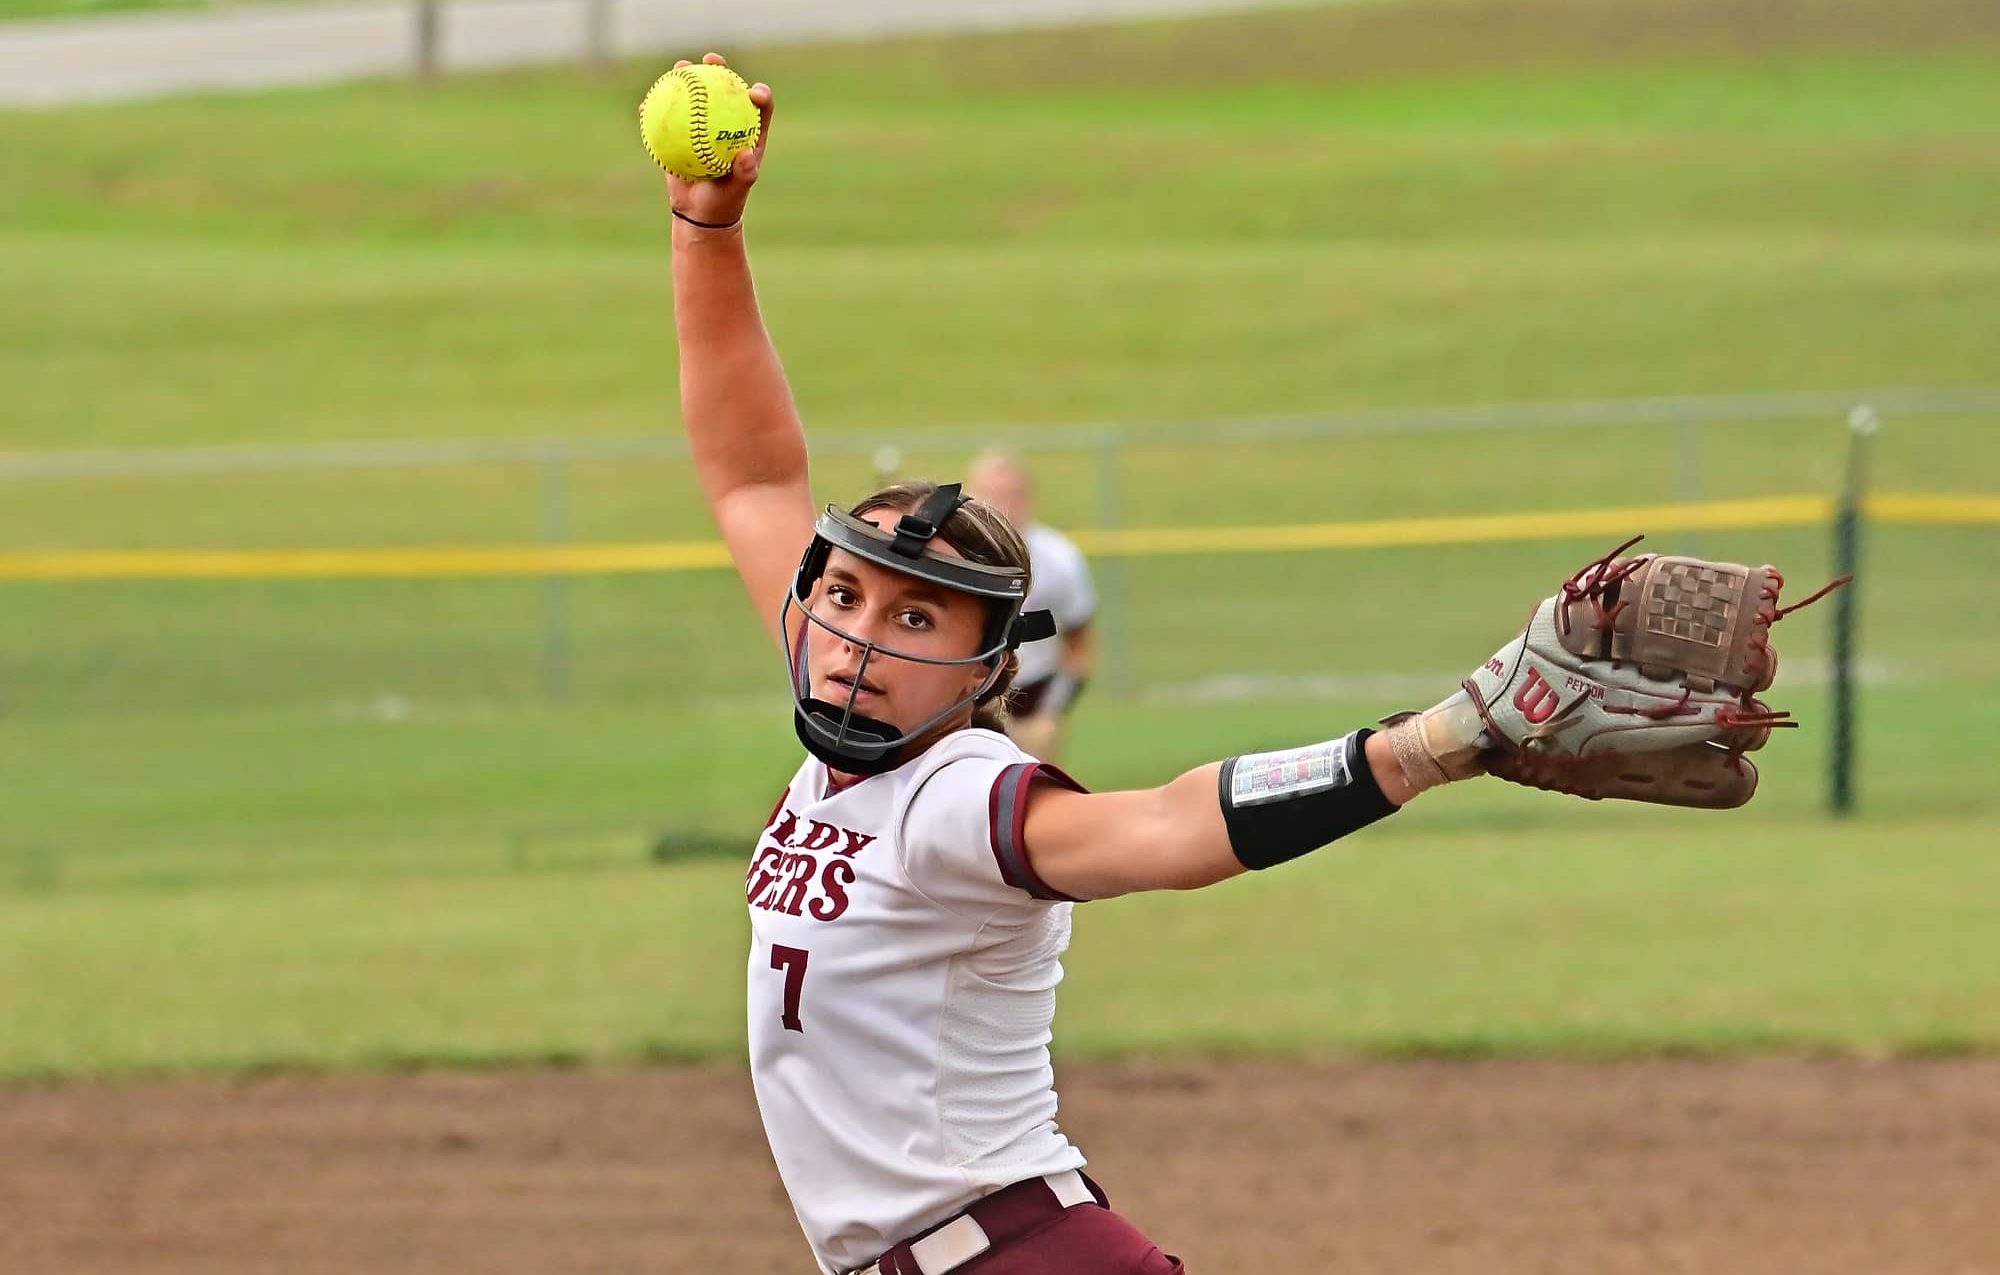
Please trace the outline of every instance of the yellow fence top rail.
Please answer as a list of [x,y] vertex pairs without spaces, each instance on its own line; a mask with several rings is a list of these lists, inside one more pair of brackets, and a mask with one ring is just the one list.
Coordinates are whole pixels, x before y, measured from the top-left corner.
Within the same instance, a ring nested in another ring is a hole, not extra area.
[[[609,544],[247,550],[94,550],[0,551],[0,581],[181,580],[376,578],[444,578],[569,575],[706,570],[729,566],[726,548],[716,541]],[[1828,522],[1834,515],[1834,500],[1814,494],[1736,500],[1542,512],[1277,525],[1077,530],[1072,536],[1083,550],[1105,558],[1227,551],[1267,552],[1480,543],[1663,532],[1806,526]],[[1909,525],[2000,526],[2000,496],[1886,492],[1866,499],[1863,512],[1876,522]]]

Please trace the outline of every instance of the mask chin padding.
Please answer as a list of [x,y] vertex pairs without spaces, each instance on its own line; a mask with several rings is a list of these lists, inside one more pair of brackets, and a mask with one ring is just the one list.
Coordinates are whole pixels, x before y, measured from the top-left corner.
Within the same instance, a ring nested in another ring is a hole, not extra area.
[[817,698],[800,698],[795,713],[795,729],[799,739],[812,755],[839,772],[866,775],[883,773],[896,767],[898,748],[907,741],[893,725],[858,714],[847,716],[845,708]]

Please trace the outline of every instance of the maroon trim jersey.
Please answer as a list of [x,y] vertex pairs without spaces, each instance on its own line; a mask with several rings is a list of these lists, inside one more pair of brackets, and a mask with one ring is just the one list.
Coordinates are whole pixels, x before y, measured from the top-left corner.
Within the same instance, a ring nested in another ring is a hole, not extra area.
[[895,1243],[953,1215],[979,1196],[1026,1178],[1080,1168],[1086,1160],[1060,1131],[1048,1044],[1072,902],[1037,877],[1023,846],[1026,795],[1035,781],[1077,785],[989,730],[956,731],[899,769],[835,788],[825,764],[810,758],[797,772],[759,840],[745,879],[752,934],[748,976],[748,1035],[754,1087],[771,1148],[798,1219],[824,1271],[841,1273],[864,1265]]

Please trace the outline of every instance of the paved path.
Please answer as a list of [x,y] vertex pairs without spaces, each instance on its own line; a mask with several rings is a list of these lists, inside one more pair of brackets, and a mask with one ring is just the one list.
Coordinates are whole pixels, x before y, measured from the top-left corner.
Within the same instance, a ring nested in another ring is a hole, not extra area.
[[[374,0],[365,3],[246,6],[194,13],[140,14],[0,23],[0,105],[40,105],[129,99],[187,90],[222,90],[332,81],[400,73],[413,65],[417,29],[413,0]],[[615,55],[842,36],[1054,24],[1271,6],[1274,0],[602,0],[609,8],[609,47]],[[588,0],[460,0],[447,6],[442,23],[442,64],[454,70],[577,60],[587,48]]]

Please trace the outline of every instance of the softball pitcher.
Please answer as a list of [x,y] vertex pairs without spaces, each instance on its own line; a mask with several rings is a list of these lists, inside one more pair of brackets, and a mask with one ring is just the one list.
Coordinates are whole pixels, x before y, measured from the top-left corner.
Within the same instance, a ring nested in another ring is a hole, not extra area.
[[1390,816],[1424,789],[1484,772],[1577,794],[1720,807],[1748,800],[1757,774],[1742,756],[1784,721],[1755,698],[1775,669],[1776,571],[1648,555],[1591,562],[1536,607],[1528,626],[1436,708],[1292,750],[1218,760],[1146,790],[1089,793],[991,728],[1016,669],[1016,647],[1051,633],[1047,613],[1027,610],[1029,553],[1007,519],[948,484],[909,483],[815,513],[800,422],[754,297],[741,219],[770,135],[771,89],[757,84],[763,139],[721,181],[668,181],[682,404],[694,462],[732,559],[789,670],[796,733],[806,752],[753,847],[744,886],[752,924],[747,1025],[754,1087],[773,1156],[813,1254],[828,1275],[1135,1275],[1183,1268],[1114,1210],[1059,1124],[1048,1043],[1073,903],[1143,890],[1197,888],[1290,860]]

